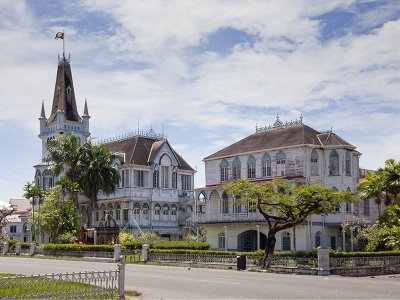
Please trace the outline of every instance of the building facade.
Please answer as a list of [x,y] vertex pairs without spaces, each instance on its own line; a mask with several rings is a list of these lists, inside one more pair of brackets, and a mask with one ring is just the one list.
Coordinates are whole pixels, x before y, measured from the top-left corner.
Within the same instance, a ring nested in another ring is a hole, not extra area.
[[[304,124],[302,119],[284,123],[278,117],[273,126],[257,127],[255,133],[205,158],[206,187],[196,189],[195,223],[206,228],[208,241],[216,249],[251,251],[265,247],[267,225],[262,216],[255,209],[244,204],[236,204],[235,200],[218,186],[223,183],[241,178],[256,182],[267,181],[276,178],[281,178],[304,185],[314,184],[337,191],[345,191],[354,192],[359,179],[359,160],[360,154],[355,147],[331,131],[320,132]],[[325,216],[314,215],[310,217],[302,224],[277,234],[276,250],[310,250],[315,247],[324,246],[347,249],[352,247],[348,237],[341,229],[342,220],[351,220],[354,215],[362,215],[369,219],[369,211],[362,206],[367,204],[356,205],[348,203],[336,208],[336,213]]]
[[[93,208],[92,225],[83,220],[81,225],[85,224],[89,227],[96,227],[106,211],[111,214],[121,229],[130,230],[135,236],[148,230],[157,233],[163,238],[174,240],[182,239],[184,235],[190,232],[189,220],[193,210],[194,196],[193,184],[195,171],[171,146],[164,136],[150,130],[132,133],[116,138],[109,139],[102,142],[109,150],[117,155],[114,166],[120,171],[121,179],[113,195],[105,195],[99,192],[97,204]],[[70,62],[64,55],[59,60],[53,101],[50,115],[47,119],[43,102],[39,119],[40,125],[40,132],[39,137],[42,142],[42,161],[35,166],[35,184],[46,190],[54,186],[57,180],[51,170],[51,166],[42,162],[47,153],[47,142],[66,132],[70,132],[78,137],[78,141],[82,144],[90,137],[88,104],[85,99],[83,116],[78,114],[72,77]],[[82,212],[86,212],[88,201],[82,196],[79,200]]]

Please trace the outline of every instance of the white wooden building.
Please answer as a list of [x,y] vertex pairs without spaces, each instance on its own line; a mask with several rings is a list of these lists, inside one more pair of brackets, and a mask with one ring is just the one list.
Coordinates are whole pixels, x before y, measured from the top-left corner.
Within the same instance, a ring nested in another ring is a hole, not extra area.
[[[118,158],[114,166],[120,171],[121,177],[120,183],[113,195],[106,196],[99,192],[97,204],[93,209],[92,224],[82,221],[89,227],[96,227],[106,210],[112,215],[120,227],[131,231],[134,235],[138,235],[143,231],[152,231],[160,234],[162,238],[174,240],[180,239],[191,230],[188,220],[192,213],[192,206],[194,202],[194,192],[193,188],[195,171],[171,146],[164,136],[150,130],[132,133],[103,141],[107,148],[112,152],[116,153]],[[90,135],[89,124],[90,117],[86,100],[84,104],[84,114],[80,116],[77,108],[70,61],[64,55],[59,60],[51,113],[47,119],[43,102],[39,119],[40,125],[40,132],[39,137],[42,142],[42,158],[39,163],[35,165],[35,184],[46,190],[54,186],[57,180],[51,170],[51,166],[42,162],[47,153],[47,142],[66,132],[70,132],[78,137],[79,143],[84,143]],[[87,208],[87,199],[81,197],[80,201],[83,214]],[[34,205],[38,204],[36,199]]]
[[[342,190],[354,192],[359,179],[359,160],[360,154],[355,147],[331,131],[320,132],[304,124],[302,119],[284,123],[278,117],[273,126],[257,127],[255,133],[203,159],[205,163],[206,187],[196,188],[196,201],[194,221],[198,225],[206,228],[208,242],[216,249],[251,251],[265,247],[267,225],[262,215],[245,205],[236,205],[234,200],[218,186],[228,181],[244,178],[256,182],[271,180],[278,177],[303,184],[313,184],[337,190]],[[277,239],[276,250],[310,250],[315,247],[326,246],[334,248],[351,248],[349,238],[342,232],[341,225],[342,221],[346,219],[351,220],[355,214],[369,218],[369,201],[358,205],[350,204],[345,204],[337,208],[336,213],[325,216],[316,215],[308,218],[306,222],[292,229],[277,233]]]

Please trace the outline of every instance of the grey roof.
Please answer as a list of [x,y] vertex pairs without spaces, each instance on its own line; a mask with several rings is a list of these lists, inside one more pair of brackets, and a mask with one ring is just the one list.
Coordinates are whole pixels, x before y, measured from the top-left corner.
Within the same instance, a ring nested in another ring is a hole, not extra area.
[[52,106],[51,114],[48,119],[48,123],[51,123],[55,121],[57,117],[57,111],[64,112],[66,120],[77,122],[81,122],[82,120],[78,113],[76,103],[72,75],[71,67],[68,61],[64,59],[58,64],[57,75]]
[[[125,163],[132,164],[148,166],[150,162],[152,162],[166,142],[169,146],[168,140],[150,138],[138,136],[133,137],[129,138],[108,143],[104,144],[110,152],[118,152],[125,153]],[[179,169],[194,171],[194,170],[180,155],[176,153],[174,149],[170,146],[179,163]]]
[[243,153],[254,152],[271,149],[305,144],[319,146],[342,146],[354,149],[355,147],[332,132],[322,133],[304,124],[300,124],[293,126],[273,129],[273,130],[258,132],[247,137],[216,152],[204,158],[204,160],[207,160],[220,157],[227,157],[237,155]]

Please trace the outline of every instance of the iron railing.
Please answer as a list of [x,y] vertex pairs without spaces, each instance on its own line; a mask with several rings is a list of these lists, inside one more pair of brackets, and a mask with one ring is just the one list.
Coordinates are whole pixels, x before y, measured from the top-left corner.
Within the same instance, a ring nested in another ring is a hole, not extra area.
[[373,256],[369,257],[330,257],[330,268],[341,268],[352,267],[373,266],[383,266],[396,265],[400,265],[400,256]]
[[138,263],[142,262],[142,259],[141,250],[132,250],[122,249],[122,254],[125,263]]
[[117,270],[103,271],[96,271],[80,272],[37,275],[0,277],[0,298],[3,299],[124,299],[124,289],[125,265],[120,263]]

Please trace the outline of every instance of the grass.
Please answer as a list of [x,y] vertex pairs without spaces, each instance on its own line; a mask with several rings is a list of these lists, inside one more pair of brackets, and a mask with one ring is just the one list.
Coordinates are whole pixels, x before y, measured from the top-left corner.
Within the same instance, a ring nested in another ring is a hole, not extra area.
[[[62,283],[43,277],[39,278],[35,277],[20,278],[16,278],[13,276],[24,276],[20,275],[6,273],[0,274],[0,277],[4,277],[0,281],[0,299],[3,298],[13,297],[17,296],[23,299],[32,299],[34,294],[43,294],[34,298],[43,299],[43,295],[50,294],[50,295],[65,294],[81,296],[81,290],[90,291],[100,290],[101,288],[93,285],[82,283],[63,281]],[[110,297],[117,298],[117,291],[110,291]],[[13,277],[9,279],[5,277]],[[89,299],[97,299],[91,297]],[[23,283],[21,284],[22,279]]]

